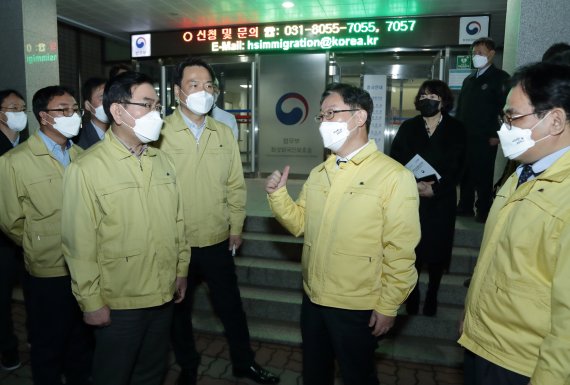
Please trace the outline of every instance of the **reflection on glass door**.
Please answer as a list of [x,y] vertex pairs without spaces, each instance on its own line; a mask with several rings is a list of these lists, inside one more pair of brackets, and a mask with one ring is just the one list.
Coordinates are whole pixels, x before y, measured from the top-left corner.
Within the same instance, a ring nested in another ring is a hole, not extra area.
[[414,99],[420,86],[425,80],[439,77],[441,63],[439,51],[413,51],[409,52],[394,52],[362,54],[335,54],[335,60],[340,69],[341,77],[340,81],[362,87],[362,78],[365,74],[387,75],[386,92],[386,117],[384,133],[384,152],[389,153],[394,136],[402,122],[417,115],[414,104]]
[[255,156],[254,158],[255,144],[253,132],[255,114],[253,111],[253,90],[255,89],[252,76],[254,63],[249,63],[244,63],[214,64],[212,66],[217,75],[220,85],[220,95],[216,103],[221,108],[234,115],[238,124],[238,143],[240,150],[243,168],[245,173],[251,173],[255,171]]

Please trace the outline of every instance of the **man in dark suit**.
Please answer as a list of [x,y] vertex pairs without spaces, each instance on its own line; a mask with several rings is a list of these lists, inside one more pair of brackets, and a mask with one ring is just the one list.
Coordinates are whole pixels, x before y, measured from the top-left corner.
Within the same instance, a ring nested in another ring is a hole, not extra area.
[[461,182],[460,200],[458,207],[458,215],[473,216],[473,209],[476,191],[477,199],[475,205],[477,210],[476,217],[477,222],[485,222],[492,203],[494,166],[499,139],[497,133],[499,126],[498,118],[505,103],[508,87],[509,74],[493,66],[493,60],[495,56],[495,43],[489,38],[480,38],[471,45],[474,67],[478,70],[464,80],[458,101],[456,117],[464,124],[467,132],[467,155],[465,173]]
[[[19,343],[14,332],[13,323],[11,315],[12,295],[13,284],[23,267],[23,261],[18,247],[6,236],[0,231],[0,367],[5,370],[16,370],[21,364],[17,347]],[[26,104],[23,96],[15,90],[8,89],[0,91],[0,155],[4,154],[24,140],[21,133],[27,126]]]
[[106,79],[93,77],[87,80],[83,86],[82,93],[84,100],[84,109],[89,112],[84,119],[81,131],[75,141],[81,148],[86,149],[98,142],[103,138],[109,126],[109,119],[103,109],[102,101],[104,89],[106,83]]

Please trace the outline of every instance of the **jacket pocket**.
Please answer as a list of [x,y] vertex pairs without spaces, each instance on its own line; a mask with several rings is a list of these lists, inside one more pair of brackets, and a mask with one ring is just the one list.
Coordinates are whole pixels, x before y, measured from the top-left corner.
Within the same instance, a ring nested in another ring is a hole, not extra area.
[[100,257],[101,279],[101,289],[105,297],[111,298],[132,297],[140,297],[158,292],[157,278],[151,273],[156,270],[154,259],[146,256],[140,248],[127,248],[110,254]]
[[63,196],[62,177],[57,174],[52,174],[39,177],[29,181],[26,186],[29,196],[30,202],[33,202],[33,209],[32,218],[35,220],[53,216],[55,214],[60,215],[63,201]]
[[324,268],[326,279],[326,283],[325,292],[348,297],[354,297],[370,295],[374,288],[378,286],[376,283],[380,278],[380,270],[379,259],[370,254],[361,251],[357,252],[353,250],[337,250],[330,255],[325,262]]
[[[491,332],[498,340],[492,338],[488,341],[497,348],[513,351],[522,348],[513,346],[519,346],[522,338],[524,345],[525,355],[533,356],[532,350],[538,347],[541,341],[550,329],[550,297],[547,288],[530,281],[523,281],[509,278],[504,274],[499,274],[496,278],[488,280],[488,284],[483,287],[479,304],[478,314],[484,325],[487,325]],[[482,338],[488,339],[489,334],[484,333]]]
[[313,269],[310,267],[311,259],[311,246],[312,246],[310,242],[305,241],[303,245],[302,256],[302,274],[304,281],[308,281]]
[[57,260],[62,257],[61,238],[61,224],[52,222],[35,222],[30,224],[29,231],[28,232],[32,249],[33,261],[35,266],[39,268],[54,267]]

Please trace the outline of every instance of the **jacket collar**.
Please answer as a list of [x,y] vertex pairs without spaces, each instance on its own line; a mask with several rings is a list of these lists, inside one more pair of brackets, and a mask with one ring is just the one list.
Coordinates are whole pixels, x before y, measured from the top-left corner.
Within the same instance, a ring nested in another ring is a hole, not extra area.
[[[366,159],[377,151],[377,147],[374,140],[369,140],[366,146],[353,157],[350,161],[358,165]],[[328,167],[336,167],[336,155],[332,154],[333,155],[329,156],[325,162],[321,163],[319,170],[320,171]]]
[[[50,151],[47,147],[38,130],[29,138],[27,142],[33,154],[37,156],[46,155],[50,155]],[[68,145],[67,150],[69,150],[71,154],[75,153],[77,148],[75,144],[70,140],[68,140]]]
[[[116,159],[120,160],[128,158],[134,156],[118,139],[112,130],[112,127],[109,127],[103,140],[106,146],[110,148],[113,155]],[[151,146],[147,146],[146,151],[147,156],[156,156],[157,150]]]
[[[189,129],[184,120],[182,116],[181,108],[177,108],[173,114],[168,118],[171,122],[174,131],[180,131],[189,130]],[[205,129],[216,131],[217,129],[215,125],[211,124],[211,119],[212,119],[209,115],[205,115]]]
[[475,71],[469,75],[469,77],[477,79],[481,78],[485,78],[488,74],[490,74],[496,71],[496,68],[494,64],[491,64],[483,74],[480,75],[482,76],[477,77],[478,69],[475,69]]
[[32,153],[36,156],[46,155],[50,155],[49,151],[46,146],[39,134],[39,132],[36,132],[31,136],[27,142],[28,145]]
[[545,180],[559,183],[565,180],[570,174],[569,172],[570,168],[570,150],[563,155],[548,168],[546,170],[536,177],[536,180]]

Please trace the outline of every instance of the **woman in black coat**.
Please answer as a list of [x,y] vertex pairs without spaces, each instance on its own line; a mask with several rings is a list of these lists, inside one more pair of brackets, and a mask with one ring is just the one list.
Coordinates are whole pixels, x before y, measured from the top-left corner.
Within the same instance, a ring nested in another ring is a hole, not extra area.
[[[450,89],[444,82],[437,80],[428,80],[421,85],[415,99],[415,107],[421,114],[406,121],[400,127],[391,147],[391,157],[405,165],[417,154],[433,167],[441,178],[432,178],[428,180],[417,180],[420,203],[419,209],[422,237],[416,249],[416,268],[419,274],[423,265],[427,265],[429,274],[429,283],[423,310],[423,315],[434,316],[437,311],[437,294],[443,273],[449,266],[452,250],[455,226],[457,198],[456,186],[459,182],[464,165],[466,148],[466,136],[464,128],[460,121],[448,115],[453,106],[453,97]],[[406,303],[407,314],[418,314],[420,297],[419,281]]]

